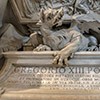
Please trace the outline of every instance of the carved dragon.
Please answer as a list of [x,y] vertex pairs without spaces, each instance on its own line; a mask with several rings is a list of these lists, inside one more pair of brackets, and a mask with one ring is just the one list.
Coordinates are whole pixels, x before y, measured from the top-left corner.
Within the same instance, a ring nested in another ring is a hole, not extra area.
[[[64,14],[64,12],[62,8],[57,10],[55,9],[51,9],[43,10],[42,8],[40,15],[41,16],[40,19],[41,24],[40,31],[41,29],[41,34],[43,37],[43,44],[41,44],[33,50],[36,51],[52,50],[54,51],[59,50],[59,53],[54,54],[55,57],[54,58],[53,64],[57,64],[61,66],[62,65],[68,65],[68,58],[69,56],[77,51],[83,50],[87,50],[89,43],[91,42],[90,50],[95,49],[95,48],[97,44],[97,42],[95,38],[91,36],[90,36],[87,38],[81,34],[77,27],[77,25],[75,25],[72,27],[68,29],[67,28],[65,29],[61,29],[57,30],[52,28],[55,26],[57,27],[62,24],[62,20],[61,20]],[[92,39],[94,40],[96,41],[92,41]]]

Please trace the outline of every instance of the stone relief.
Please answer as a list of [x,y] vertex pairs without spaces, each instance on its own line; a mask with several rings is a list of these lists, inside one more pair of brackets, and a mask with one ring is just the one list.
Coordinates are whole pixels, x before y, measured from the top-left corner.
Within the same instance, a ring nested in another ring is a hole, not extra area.
[[[75,52],[78,51],[99,51],[100,49],[100,0],[0,0],[0,54],[0,69],[1,71],[3,65],[4,59],[2,56],[2,53],[8,51],[26,51],[23,49],[28,47],[26,46],[31,46],[33,52],[46,51],[54,51],[52,55],[54,56],[53,62],[54,66],[58,65],[61,66],[65,65],[66,68],[71,68],[70,66],[68,67],[68,60],[73,57]],[[41,80],[45,79],[46,74],[44,74],[44,79],[41,78],[41,76],[36,78],[33,78],[33,73],[35,77],[37,76],[34,72],[32,69],[36,68],[38,68],[37,66],[33,67],[35,60],[34,55],[28,54],[31,57],[25,56],[23,57],[23,54],[17,54],[19,55],[19,59],[14,54],[12,58],[10,58],[8,54],[8,61],[8,62],[13,63],[9,61],[10,60],[15,59],[15,63],[16,65],[20,63],[21,61],[24,66],[26,60],[26,65],[30,65],[30,61],[32,64],[32,68],[28,68],[31,66],[22,67],[23,68],[18,71],[23,71],[24,73],[20,72],[20,73],[21,74],[17,73],[17,78],[15,72],[11,75],[13,80],[11,82],[11,76],[8,80],[8,83],[10,83],[11,88],[14,81],[16,83],[19,82],[18,85],[19,87],[22,81],[23,84],[29,85],[35,83],[37,87],[36,79],[37,80],[38,78],[38,84],[39,86],[43,85]],[[88,57],[88,59],[87,63],[83,61],[83,62],[79,60],[76,60],[77,58],[78,57],[74,58],[74,67],[77,61],[76,65],[77,67],[77,63],[80,62],[87,65],[88,62],[93,62],[89,65],[94,65],[98,67],[97,65],[100,65],[98,60],[99,58],[98,52],[97,54],[92,54],[92,56]],[[2,85],[0,88],[0,97],[6,92],[7,94],[7,90]],[[11,65],[7,65],[5,68],[4,72],[4,76],[8,76],[5,73],[8,69],[9,72],[15,67],[7,68]],[[48,61],[47,56],[45,59],[41,59],[42,64],[47,61],[47,62],[51,61],[51,56]],[[58,75],[59,80],[55,80],[58,82],[58,81],[63,80]],[[97,60],[92,60],[90,61],[91,57]],[[37,57],[43,58],[41,56],[38,57],[39,54],[37,53]],[[95,70],[100,72],[100,70],[94,68]],[[27,78],[23,82],[23,77]],[[95,76],[99,78],[96,73],[95,72]],[[88,54],[85,53],[86,59]],[[79,59],[85,59],[83,55],[83,58],[78,58]],[[80,76],[77,74],[79,76],[75,76],[74,79]],[[36,63],[37,64],[40,60],[37,60]],[[99,84],[95,83],[92,87],[96,84],[99,86]],[[35,96],[33,94],[33,89],[31,95]],[[18,93],[21,95],[20,97],[22,99],[22,94]],[[32,71],[33,71],[30,75],[28,74]],[[16,94],[12,94],[14,96],[16,97]],[[97,81],[94,81],[100,83],[96,78]],[[17,70],[18,66],[15,66]],[[51,76],[51,80],[52,78],[54,76]],[[19,97],[18,94],[17,93],[17,97]],[[27,99],[24,96],[23,97],[23,98]],[[87,66],[88,70],[90,69]],[[23,58],[24,62],[22,62]],[[46,66],[42,69],[46,68]],[[63,85],[65,84],[59,83]],[[98,91],[98,87],[96,87],[97,89]],[[18,63],[17,60],[19,60],[19,61]],[[51,81],[50,79],[48,82]],[[98,92],[96,95],[99,94]],[[27,50],[30,51],[30,49]],[[80,65],[79,68],[80,70]],[[84,67],[83,65],[82,68]],[[55,68],[57,67],[52,67]],[[65,82],[67,81],[66,79]],[[86,82],[88,81],[87,79]],[[83,84],[85,83],[80,83]],[[36,96],[36,91],[35,94]]]
[[[55,54],[54,63],[55,64],[62,65],[66,64],[65,65],[69,64],[67,63],[67,59],[69,56],[77,51],[83,50],[87,51],[86,50],[94,51],[92,50],[98,50],[97,45],[97,41],[95,37],[91,36],[86,37],[81,34],[77,26],[77,21],[75,25],[76,26],[72,25],[69,29],[57,29],[56,31],[56,28],[54,30],[53,27],[58,27],[60,24],[61,26],[62,21],[63,20],[61,20],[64,14],[64,12],[62,8],[58,10],[50,9],[50,8],[46,10],[42,10],[40,14],[41,14],[41,18],[40,18],[41,20],[39,22],[41,21],[41,26],[40,28],[41,34],[43,37],[43,44],[45,45],[40,45],[33,50],[36,51],[42,51],[46,50],[44,51],[50,50],[48,51],[52,50],[55,51],[59,50],[61,51],[57,54]],[[72,19],[72,21],[74,20],[76,19]],[[89,45],[89,49],[88,47]]]
[[[14,51],[18,50],[22,48],[24,44],[29,43],[34,46],[35,47],[33,47],[35,51],[48,50],[60,50],[59,54],[54,54],[56,55],[54,61],[55,64],[60,64],[62,65],[64,60],[64,64],[67,64],[67,59],[65,59],[65,56],[69,56],[73,53],[77,51],[83,50],[88,51],[97,51],[99,50],[100,36],[100,0],[27,0],[6,0],[4,1],[0,0],[1,13],[0,22],[1,27],[0,28],[0,55],[2,52],[9,51]],[[39,19],[41,19],[40,30],[40,32],[38,28],[38,33],[35,29],[35,27],[37,27],[36,23],[37,23]],[[63,27],[64,24],[66,24],[66,28]],[[67,25],[71,25],[68,28]],[[41,18],[39,16],[40,14]]]

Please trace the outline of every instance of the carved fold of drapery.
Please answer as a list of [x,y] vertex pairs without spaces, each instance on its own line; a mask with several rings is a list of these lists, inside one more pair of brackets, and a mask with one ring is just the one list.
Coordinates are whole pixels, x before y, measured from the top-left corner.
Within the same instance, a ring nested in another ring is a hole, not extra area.
[[4,15],[4,11],[5,11],[8,0],[0,0],[0,28],[2,25],[2,20]]
[[5,89],[0,87],[0,98],[1,96],[5,91]]

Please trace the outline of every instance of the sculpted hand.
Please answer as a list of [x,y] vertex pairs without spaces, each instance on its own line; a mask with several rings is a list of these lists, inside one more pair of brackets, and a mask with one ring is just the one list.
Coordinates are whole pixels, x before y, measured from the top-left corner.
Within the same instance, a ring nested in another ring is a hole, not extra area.
[[43,45],[41,44],[32,51],[51,51],[51,48],[46,45]]
[[99,51],[99,48],[96,46],[90,46],[92,47],[88,47],[87,50],[88,51]]
[[55,57],[53,61],[53,64],[58,64],[59,66],[63,66],[64,65],[68,66],[68,62],[69,52],[65,51],[61,51],[58,53],[54,54]]

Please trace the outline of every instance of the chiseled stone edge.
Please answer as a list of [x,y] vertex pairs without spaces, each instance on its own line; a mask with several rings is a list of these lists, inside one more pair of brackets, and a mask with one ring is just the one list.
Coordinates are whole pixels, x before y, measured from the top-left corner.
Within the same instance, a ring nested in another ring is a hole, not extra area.
[[[72,93],[66,94],[62,92],[63,93],[59,92],[61,93],[55,93],[57,92],[53,93],[55,92],[49,93],[40,93],[38,89],[38,93],[35,93],[31,91],[32,92],[28,92],[28,90],[25,94],[24,92],[22,93],[18,93],[17,91],[13,93],[7,92],[1,96],[0,100],[100,100],[100,95],[95,93],[96,94],[85,94],[87,93],[79,94],[70,94]],[[56,91],[58,91],[57,89]]]
[[[54,54],[58,52],[59,51],[50,51],[40,52],[36,52],[30,51],[32,52],[7,52],[2,54],[7,58],[5,59],[11,59],[13,63],[13,64],[17,65],[21,65],[34,66],[32,65],[37,66],[42,66],[40,65],[49,66],[59,66],[57,65],[53,65]],[[72,66],[76,66],[74,65],[78,66],[82,66],[80,65],[85,66],[99,66],[100,64],[100,52],[79,52],[75,53],[75,54],[73,58],[69,60],[69,65]],[[39,62],[41,63],[38,63]]]

